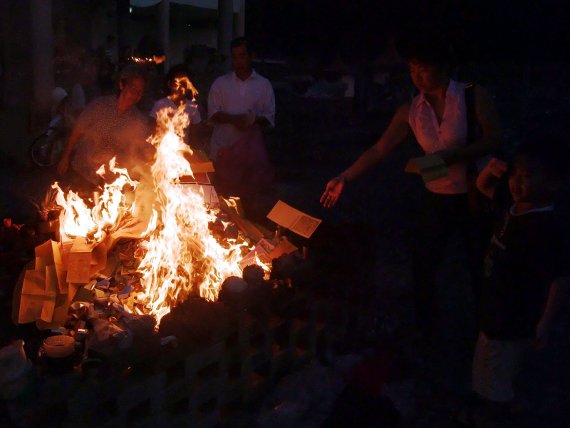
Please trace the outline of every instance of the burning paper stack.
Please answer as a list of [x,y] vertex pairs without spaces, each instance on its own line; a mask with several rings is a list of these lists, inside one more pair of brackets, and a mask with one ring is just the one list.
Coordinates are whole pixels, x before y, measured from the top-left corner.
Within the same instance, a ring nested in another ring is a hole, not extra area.
[[39,328],[49,328],[60,325],[65,321],[68,307],[76,290],[66,282],[66,270],[59,243],[50,240],[35,248],[35,262],[31,262],[25,269],[16,287],[21,289],[21,293],[15,292],[13,296],[20,301],[13,305],[13,318],[18,323],[36,322]]
[[[216,301],[223,281],[231,277],[241,277],[243,269],[252,264],[259,265],[268,277],[272,259],[298,250],[294,245],[245,219],[238,200],[218,198],[206,175],[213,170],[211,163],[203,154],[195,153],[183,141],[184,128],[188,125],[188,117],[182,109],[158,112],[158,130],[148,141],[156,147],[156,156],[147,178],[143,176],[140,182],[131,179],[127,170],[118,167],[113,160],[98,171],[103,176],[115,175],[115,181],[107,184],[88,201],[71,191],[65,194],[55,182],[57,204],[61,207],[60,222],[61,244],[51,241],[36,248],[36,265],[28,268],[23,276],[18,322],[36,321],[44,326],[61,325],[78,289],[93,280],[97,274],[109,279],[114,296],[113,302],[136,316],[151,315],[159,325],[162,317],[170,312],[173,306],[191,297],[200,297],[209,301]],[[321,221],[305,214],[279,201],[267,218],[306,238],[310,237]],[[136,260],[126,260],[122,251],[113,251],[118,241],[137,240],[136,250],[127,256]]]
[[[116,176],[115,181],[107,184],[88,201],[71,191],[66,194],[55,184],[57,204],[62,208],[60,217],[61,247],[55,242],[49,244],[60,269],[50,268],[57,263],[41,259],[24,277],[23,296],[40,296],[30,308],[30,298],[24,297],[19,306],[23,303],[21,323],[42,319],[46,322],[61,322],[64,316],[54,317],[53,312],[61,306],[62,315],[74,296],[69,291],[87,283],[98,273],[103,272],[117,288],[129,280],[132,292],[121,302],[130,313],[152,315],[158,322],[175,304],[195,295],[211,301],[216,300],[222,283],[227,277],[241,275],[240,261],[250,249],[251,243],[242,233],[228,233],[232,222],[223,219],[229,215],[220,211],[217,196],[206,174],[212,170],[211,162],[202,155],[196,154],[183,142],[184,129],[189,123],[183,108],[176,111],[161,111],[158,115],[158,131],[148,141],[156,147],[156,156],[148,177],[141,183],[131,179],[127,170],[117,167],[112,159],[107,170]],[[108,259],[117,242],[124,238],[140,240],[138,251],[132,255],[138,260],[123,269],[115,258]],[[52,278],[50,269],[60,273],[57,280]],[[107,166],[102,166],[98,172],[103,176]],[[250,223],[242,218],[241,225]]]

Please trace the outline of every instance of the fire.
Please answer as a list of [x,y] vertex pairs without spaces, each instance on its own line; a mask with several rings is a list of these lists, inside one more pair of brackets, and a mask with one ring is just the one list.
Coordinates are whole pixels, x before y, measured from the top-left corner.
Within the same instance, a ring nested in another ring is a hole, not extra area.
[[148,64],[152,63],[159,64],[163,63],[165,61],[165,57],[164,55],[156,56],[158,55],[154,55],[151,57],[144,57],[132,56],[128,59],[134,63],[143,64]]
[[142,275],[141,281],[144,291],[138,297],[155,317],[158,321],[169,312],[172,305],[194,293],[208,300],[216,300],[220,286],[225,277],[242,274],[239,265],[246,242],[229,242],[227,246],[220,244],[209,231],[209,224],[216,221],[215,212],[205,206],[203,194],[186,185],[180,184],[178,177],[192,175],[191,168],[183,153],[193,153],[182,139],[184,129],[188,124],[188,119],[183,106],[177,110],[164,109],[158,113],[157,120],[161,131],[152,137],[150,142],[156,147],[157,153],[152,169],[156,194],[156,215],[158,219],[156,226],[150,233],[146,247],[147,252],[139,266],[139,270]]
[[180,91],[185,94],[189,91],[192,93],[192,100],[195,101],[196,97],[199,93],[198,91],[192,83],[188,78],[184,76],[185,77],[176,77],[174,81],[175,89],[177,92]]
[[[56,203],[63,208],[60,217],[60,223],[61,235],[63,239],[71,239],[79,237],[83,237],[90,241],[100,242],[106,235],[114,230],[121,222],[125,218],[133,212],[133,207],[129,203],[124,190],[127,185],[134,190],[138,183],[130,178],[126,169],[116,167],[114,157],[109,164],[109,170],[118,176],[111,184],[106,183],[101,194],[94,194],[93,206],[89,207],[85,201],[75,192],[69,190],[67,197],[56,181],[51,187],[56,190]],[[100,175],[106,174],[104,165],[96,172]]]
[[[190,164],[184,155],[192,154],[190,147],[185,144],[182,136],[190,121],[182,106],[176,109],[162,109],[157,116],[157,131],[148,141],[156,147],[156,157],[151,169],[153,179],[152,192],[153,205],[151,219],[140,230],[142,252],[137,272],[141,283],[136,282],[134,288],[136,294],[127,300],[126,307],[130,312],[150,314],[155,317],[158,324],[176,303],[196,294],[210,301],[217,299],[222,282],[228,277],[241,275],[244,254],[252,251],[245,239],[217,239],[210,231],[211,225],[218,221],[219,209],[207,206],[199,187],[180,183],[179,177],[193,175]],[[74,238],[83,237],[92,242],[99,242],[120,228],[121,222],[128,224],[137,215],[133,199],[128,197],[128,191],[137,188],[139,183],[130,178],[127,171],[116,167],[113,158],[108,169],[118,176],[113,183],[105,185],[102,192],[87,203],[71,190],[66,196],[57,183],[52,186],[57,190],[56,201],[63,209],[60,215],[61,237]],[[256,261],[268,272],[268,268],[255,257]],[[106,173],[102,166],[100,174]]]

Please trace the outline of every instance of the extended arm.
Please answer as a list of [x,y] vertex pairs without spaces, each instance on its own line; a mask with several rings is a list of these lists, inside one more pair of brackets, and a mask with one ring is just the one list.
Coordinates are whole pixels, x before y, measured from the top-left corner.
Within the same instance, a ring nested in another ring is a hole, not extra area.
[[64,176],[68,170],[70,161],[71,154],[74,147],[83,133],[83,131],[80,127],[76,125],[73,129],[65,149],[59,162],[57,166],[57,171],[60,176]]
[[503,161],[493,157],[477,177],[476,184],[477,189],[484,195],[490,199],[493,199],[496,186],[499,178],[505,174],[507,170],[507,164]]
[[390,124],[379,140],[371,147],[361,154],[357,160],[339,176],[332,179],[328,182],[325,191],[321,197],[320,202],[327,208],[333,207],[338,200],[342,192],[346,182],[354,180],[385,159],[393,149],[400,144],[409,133],[408,117],[409,111],[409,105],[406,104],[399,109],[394,116]]

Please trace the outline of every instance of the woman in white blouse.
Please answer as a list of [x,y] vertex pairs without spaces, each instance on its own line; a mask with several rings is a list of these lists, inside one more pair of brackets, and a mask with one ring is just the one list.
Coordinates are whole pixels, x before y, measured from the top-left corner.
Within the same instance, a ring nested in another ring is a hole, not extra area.
[[468,142],[468,104],[466,100],[466,84],[451,79],[449,74],[451,49],[443,37],[424,34],[409,45],[403,54],[409,65],[411,79],[419,94],[398,109],[385,132],[375,144],[365,151],[343,172],[329,181],[320,201],[328,209],[336,204],[346,185],[383,161],[409,134],[413,134],[426,155],[438,155],[445,165],[446,175],[431,181],[426,180],[423,204],[415,222],[417,231],[413,252],[414,290],[416,321],[421,332],[429,336],[433,329],[437,316],[435,293],[435,279],[438,267],[443,257],[449,236],[459,227],[466,240],[469,251],[469,262],[474,288],[474,298],[478,298],[478,284],[480,279],[484,244],[472,236],[484,234],[473,221],[474,216],[470,211],[468,193],[470,185],[468,166],[497,148],[500,141],[499,119],[491,98],[482,86],[474,85],[473,106],[475,121],[479,132],[476,138]]

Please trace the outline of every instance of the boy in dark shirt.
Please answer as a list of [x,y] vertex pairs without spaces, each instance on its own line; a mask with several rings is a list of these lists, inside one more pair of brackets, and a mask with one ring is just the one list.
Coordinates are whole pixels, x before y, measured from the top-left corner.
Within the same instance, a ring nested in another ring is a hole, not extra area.
[[554,212],[553,197],[561,181],[562,170],[561,157],[543,145],[539,146],[523,146],[518,152],[508,176],[508,190],[503,197],[499,184],[507,172],[507,163],[493,158],[477,178],[477,189],[494,202],[496,217],[495,228],[485,261],[485,275],[481,298],[479,333],[473,360],[472,373],[473,390],[481,400],[478,410],[463,414],[461,420],[465,425],[479,426],[482,418],[496,420],[506,416],[514,398],[512,384],[523,356],[533,342],[535,346],[541,347],[545,345],[553,318],[568,291],[567,262],[562,234]]

